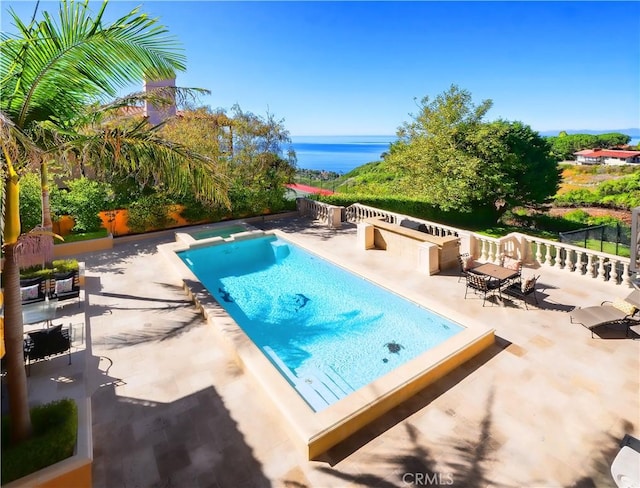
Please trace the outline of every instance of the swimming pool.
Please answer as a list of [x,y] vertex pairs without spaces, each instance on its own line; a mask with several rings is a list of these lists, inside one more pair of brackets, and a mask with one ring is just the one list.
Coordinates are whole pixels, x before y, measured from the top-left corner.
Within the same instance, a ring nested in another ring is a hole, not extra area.
[[[225,348],[243,370],[252,377],[280,413],[291,438],[310,460],[315,458],[461,365],[494,343],[494,331],[472,317],[462,316],[455,310],[447,310],[446,314],[464,329],[449,338],[403,363],[397,362],[394,369],[318,411],[314,411],[291,385],[291,378],[284,378],[272,357],[268,357],[221,305],[225,301],[221,293],[216,300],[188,265],[177,254],[209,246],[224,246],[230,242],[241,242],[270,234],[293,243],[318,256],[340,265],[344,269],[374,282],[381,278],[375,272],[375,254],[373,254],[372,271],[366,271],[360,264],[356,273],[351,262],[344,259],[336,248],[328,252],[333,246],[323,237],[317,238],[308,236],[303,232],[285,233],[279,230],[268,231],[253,230],[223,239],[218,237],[199,241],[176,234],[176,242],[158,246],[158,250],[172,266],[184,285],[186,291],[202,311],[217,338],[212,348]],[[378,358],[395,361],[400,358],[388,349]],[[412,294],[413,301],[420,304],[421,298]],[[239,267],[230,270],[241,270],[242,263],[238,263]],[[354,231],[353,236],[354,246],[356,237]],[[399,345],[406,346],[397,339]],[[387,288],[394,286],[388,283]]]
[[178,254],[209,291],[296,390],[314,411],[320,411],[463,330],[462,326],[382,288],[280,238],[272,235],[183,251]]

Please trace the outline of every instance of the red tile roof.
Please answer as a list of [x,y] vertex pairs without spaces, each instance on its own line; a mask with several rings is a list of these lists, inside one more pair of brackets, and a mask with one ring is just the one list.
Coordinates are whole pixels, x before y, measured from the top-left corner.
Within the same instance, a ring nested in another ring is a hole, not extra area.
[[640,157],[640,151],[613,150],[582,150],[573,154],[588,157],[595,158],[599,157],[618,158],[626,159],[627,158]]

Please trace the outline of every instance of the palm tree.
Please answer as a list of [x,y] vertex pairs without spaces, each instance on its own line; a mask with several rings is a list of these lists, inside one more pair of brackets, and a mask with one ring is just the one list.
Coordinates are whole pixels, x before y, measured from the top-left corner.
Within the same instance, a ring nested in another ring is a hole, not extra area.
[[19,175],[33,167],[42,168],[43,180],[46,184],[46,164],[64,151],[75,152],[98,166],[107,163],[145,177],[153,176],[158,181],[164,181],[169,188],[185,191],[186,187],[197,188],[201,199],[226,202],[225,188],[212,162],[162,140],[153,131],[141,124],[126,130],[119,130],[115,125],[87,124],[87,119],[79,120],[78,114],[87,114],[87,107],[115,97],[120,89],[147,79],[166,79],[185,69],[185,58],[178,44],[156,20],[135,9],[108,25],[103,20],[108,0],[104,2],[92,18],[88,1],[61,0],[57,20],[44,11],[42,21],[25,24],[10,10],[18,35],[2,34],[0,46],[0,132],[2,147],[1,165],[3,210],[1,221],[5,262],[3,273],[5,316],[5,340],[12,442],[17,443],[29,437],[31,430],[22,348],[23,329],[17,256],[21,242],[19,216]]

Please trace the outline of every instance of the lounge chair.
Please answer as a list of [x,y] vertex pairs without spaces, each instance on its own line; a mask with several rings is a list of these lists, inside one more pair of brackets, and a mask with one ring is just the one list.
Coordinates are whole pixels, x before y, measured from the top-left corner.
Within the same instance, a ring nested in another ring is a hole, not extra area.
[[611,466],[611,474],[618,488],[630,488],[640,486],[640,440],[626,433],[620,445],[620,450],[614,459]]
[[628,337],[631,325],[640,324],[640,320],[636,316],[639,309],[640,311],[640,291],[635,290],[623,299],[617,299],[613,301],[605,301],[599,306],[593,306],[582,308],[576,308],[570,312],[570,318],[572,323],[580,323],[591,331],[592,337],[594,336],[594,329],[601,326],[616,324],[626,324],[626,335]]

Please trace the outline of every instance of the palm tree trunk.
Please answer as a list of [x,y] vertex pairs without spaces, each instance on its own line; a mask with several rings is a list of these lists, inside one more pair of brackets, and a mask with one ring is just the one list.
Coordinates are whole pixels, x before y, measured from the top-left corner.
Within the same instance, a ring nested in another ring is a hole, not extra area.
[[[44,159],[43,159],[40,166],[41,186],[41,196],[42,218],[41,225],[43,229],[48,232],[52,232],[53,228],[51,213],[49,194],[48,169],[48,162]],[[39,237],[43,240],[48,239],[50,247],[53,247],[53,237],[49,234],[45,234]],[[52,267],[52,262],[46,262],[44,267]],[[53,256],[53,252],[45,254],[48,256]]]
[[19,269],[14,257],[15,243],[5,245],[5,260],[3,272],[4,285],[5,325],[5,337],[6,361],[9,403],[9,409],[12,443],[16,444],[29,438],[31,434],[31,422],[28,402],[27,381],[25,367],[23,347],[23,329],[19,274]]
[[9,403],[9,413],[11,420],[11,441],[15,444],[27,439],[31,434],[31,421],[28,401],[26,373],[24,364],[22,307],[20,289],[20,281],[19,269],[15,254],[17,239],[20,233],[19,210],[19,190],[18,177],[6,152],[8,170],[5,182],[5,194],[4,263],[3,274],[5,319],[5,337],[6,361]]

